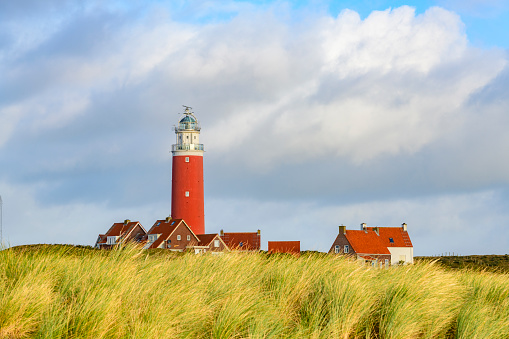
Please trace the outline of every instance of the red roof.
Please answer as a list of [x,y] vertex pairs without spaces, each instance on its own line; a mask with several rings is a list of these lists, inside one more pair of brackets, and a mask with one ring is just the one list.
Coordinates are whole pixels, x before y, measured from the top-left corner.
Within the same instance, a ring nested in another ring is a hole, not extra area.
[[225,232],[221,237],[226,244],[230,249],[241,250],[260,250],[261,245],[260,236],[259,232],[233,232],[227,233]]
[[99,244],[106,243],[108,235],[109,236],[116,236],[120,237],[128,235],[134,228],[138,225],[143,228],[139,222],[137,221],[130,221],[128,222],[114,223],[107,232],[103,235],[99,235],[99,239],[100,238],[97,242]]
[[198,246],[208,246],[216,237],[220,237],[219,236],[216,232],[216,234],[203,234],[197,235],[200,241],[199,240]]
[[361,230],[346,230],[346,237],[353,249],[357,254],[368,254],[375,255],[386,254],[390,255],[388,248],[382,242],[380,238],[374,231],[370,230],[365,231]]
[[296,254],[296,253],[300,254],[300,241],[268,241],[268,252],[277,253],[292,253]]
[[[378,227],[379,236],[381,241],[384,246],[389,247],[413,247],[413,246],[407,231],[404,231],[402,227]],[[374,227],[368,227],[369,230],[374,230]]]

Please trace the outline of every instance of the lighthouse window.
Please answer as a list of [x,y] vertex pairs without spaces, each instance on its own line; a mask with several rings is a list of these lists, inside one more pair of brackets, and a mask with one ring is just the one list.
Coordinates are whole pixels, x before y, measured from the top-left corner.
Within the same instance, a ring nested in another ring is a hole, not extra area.
[[185,191],[185,197],[189,197],[189,191]]
[[189,157],[185,157],[185,162],[189,162]]

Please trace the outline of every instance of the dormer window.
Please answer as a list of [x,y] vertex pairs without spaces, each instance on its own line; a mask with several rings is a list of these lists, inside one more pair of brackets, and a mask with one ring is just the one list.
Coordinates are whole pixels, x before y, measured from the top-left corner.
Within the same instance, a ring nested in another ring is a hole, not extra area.
[[394,242],[393,238],[389,238],[390,243],[394,243]]

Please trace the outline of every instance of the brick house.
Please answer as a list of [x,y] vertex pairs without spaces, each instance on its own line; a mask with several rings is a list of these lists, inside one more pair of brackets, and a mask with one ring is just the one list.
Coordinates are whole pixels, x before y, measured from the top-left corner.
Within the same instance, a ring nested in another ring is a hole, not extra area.
[[256,232],[224,232],[222,229],[220,232],[220,236],[229,249],[243,251],[259,251],[261,247],[261,231],[259,230]]
[[407,225],[403,223],[401,227],[368,227],[363,223],[360,230],[346,230],[346,226],[339,226],[339,232],[328,253],[339,254],[346,254],[373,264],[374,265],[393,265],[398,264],[401,260],[405,263],[413,263],[413,246],[410,240],[407,230]]
[[191,249],[200,242],[200,239],[196,236],[183,219],[172,219],[168,216],[167,219],[157,220],[147,234],[144,240],[145,244],[143,249],[163,248],[181,252],[187,249]]
[[221,254],[225,252],[230,250],[220,236],[216,233],[217,234],[206,234],[196,235],[199,239],[198,244],[193,246],[194,252],[195,254],[202,253],[206,253],[208,252],[212,254]]
[[300,241],[268,241],[268,252],[271,253],[287,253],[296,255],[300,255]]
[[95,247],[101,249],[105,249],[110,248],[116,245],[122,244],[128,242],[140,242],[147,233],[141,224],[137,221],[131,221],[127,219],[122,223],[114,223],[110,228],[105,234],[100,234],[97,239]]

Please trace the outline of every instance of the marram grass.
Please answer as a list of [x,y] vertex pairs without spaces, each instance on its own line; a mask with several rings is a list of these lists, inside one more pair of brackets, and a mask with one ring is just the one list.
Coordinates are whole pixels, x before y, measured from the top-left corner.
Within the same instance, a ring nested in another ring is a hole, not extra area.
[[0,337],[5,338],[509,338],[509,275],[495,273],[446,270],[430,262],[387,269],[374,269],[340,257],[325,255],[304,255],[299,258],[283,255],[230,253],[221,256],[203,255],[169,255],[144,251],[134,247],[105,251],[97,251],[61,246],[42,246],[34,248],[7,249],[0,252]]

